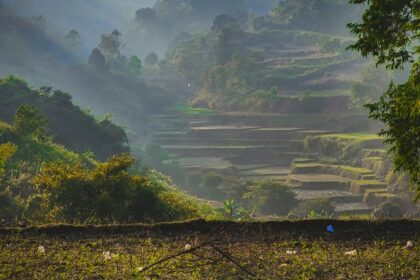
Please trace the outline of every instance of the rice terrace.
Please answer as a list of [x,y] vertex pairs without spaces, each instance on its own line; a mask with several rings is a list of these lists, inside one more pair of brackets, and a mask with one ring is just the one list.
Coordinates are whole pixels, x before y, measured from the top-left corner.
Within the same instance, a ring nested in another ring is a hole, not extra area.
[[417,0],[112,0],[0,0],[0,279],[267,279],[325,279],[420,280],[420,4]]

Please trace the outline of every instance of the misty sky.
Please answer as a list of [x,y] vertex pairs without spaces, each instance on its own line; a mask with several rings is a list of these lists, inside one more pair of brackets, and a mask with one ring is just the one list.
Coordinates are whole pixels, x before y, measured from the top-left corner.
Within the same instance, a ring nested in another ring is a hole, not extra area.
[[85,51],[88,52],[99,43],[101,33],[110,33],[113,29],[121,27],[134,17],[135,11],[141,7],[152,6],[156,0],[59,0],[1,0],[4,4],[21,16],[27,17],[43,15],[46,19],[46,26],[49,31],[58,34],[64,34],[73,29],[78,30],[82,37]]

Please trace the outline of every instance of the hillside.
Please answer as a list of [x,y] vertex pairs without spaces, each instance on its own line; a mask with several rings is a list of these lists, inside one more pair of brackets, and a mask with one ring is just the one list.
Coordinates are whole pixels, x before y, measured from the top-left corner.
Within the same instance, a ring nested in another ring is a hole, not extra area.
[[78,154],[68,150],[64,147],[53,142],[45,134],[46,119],[29,105],[19,107],[14,117],[13,124],[0,123],[0,220],[2,225],[60,223],[82,223],[93,222],[97,224],[108,222],[148,222],[169,221],[202,217],[215,217],[217,214],[207,202],[197,200],[178,190],[167,177],[155,171],[144,168],[140,171],[133,157],[127,154],[115,155],[106,162],[96,161],[88,153]]
[[81,153],[88,151],[93,152],[96,157],[105,160],[113,155],[123,153],[128,151],[127,140],[126,134],[124,130],[107,119],[99,121],[85,111],[73,104],[71,94],[45,87],[38,90],[31,89],[27,83],[23,80],[12,76],[0,80],[0,120],[11,123],[19,106],[27,104],[31,105],[38,109],[41,114],[48,118],[49,135],[53,138],[55,142],[64,146],[73,151]]
[[[114,63],[112,57],[107,57],[105,63],[105,69],[99,70],[93,65],[89,64],[85,54],[80,54],[81,50],[66,38],[64,34],[53,34],[46,29],[49,24],[39,17],[29,18],[23,18],[18,16],[5,5],[0,5],[1,36],[0,45],[0,77],[12,75],[22,77],[34,86],[58,88],[71,94],[75,103],[85,108],[89,108],[95,116],[114,115],[114,121],[129,128],[131,136],[137,141],[146,137],[148,133],[147,123],[143,121],[145,115],[151,112],[157,112],[179,98],[183,93],[182,89],[175,94],[170,93],[164,86],[158,86],[151,82],[147,82],[137,75],[132,75],[129,69],[128,58],[122,55],[116,58]],[[174,88],[172,83],[166,87]],[[118,64],[118,68],[109,66]],[[94,43],[99,46],[100,41]]]
[[83,46],[83,50],[86,56],[100,39],[100,35],[116,28],[116,27],[124,25],[133,14],[133,10],[139,9],[143,6],[148,6],[153,4],[153,0],[133,1],[96,1],[71,1],[59,0],[54,2],[41,0],[34,1],[22,0],[2,0],[3,3],[20,16],[28,18],[32,16],[38,16],[42,15],[45,19],[47,24],[47,28],[50,32],[58,34],[65,34],[72,29],[78,30],[84,40]]

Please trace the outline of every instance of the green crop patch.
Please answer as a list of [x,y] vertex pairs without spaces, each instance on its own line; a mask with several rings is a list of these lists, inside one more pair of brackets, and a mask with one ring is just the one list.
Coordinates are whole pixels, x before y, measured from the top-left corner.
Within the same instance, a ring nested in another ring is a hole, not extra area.
[[384,138],[375,134],[361,133],[342,133],[340,134],[329,134],[323,135],[320,137],[325,138],[336,138],[341,139],[356,140],[361,141],[376,140],[380,140]]
[[182,105],[176,105],[170,108],[170,110],[188,115],[205,115],[213,113],[213,111],[207,108],[193,107],[188,105],[184,105],[180,104]]

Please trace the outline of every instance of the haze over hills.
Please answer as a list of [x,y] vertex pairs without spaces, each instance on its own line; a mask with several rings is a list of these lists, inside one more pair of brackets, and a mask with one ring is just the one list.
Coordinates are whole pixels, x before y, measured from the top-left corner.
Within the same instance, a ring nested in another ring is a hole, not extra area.
[[2,0],[2,2],[18,15],[27,18],[41,15],[45,18],[46,22],[45,26],[50,33],[57,35],[65,34],[72,29],[78,30],[83,41],[83,50],[86,57],[87,57],[91,49],[95,47],[100,38],[100,36],[124,25],[133,17],[136,10],[143,7],[148,7],[153,5],[156,0],[143,0],[139,1],[131,0],[126,1],[110,0],[88,0],[90,1],[78,0],[73,1],[59,0],[54,1],[42,0],[33,1],[31,0]]
[[[80,126],[100,126],[94,130],[103,136],[104,148],[96,149],[97,157],[104,160],[114,152],[128,151],[127,141],[131,152],[147,166],[169,175],[182,189],[220,207],[222,202],[234,200],[240,207],[251,208],[257,204],[259,218],[273,215],[282,216],[305,217],[308,208],[328,216],[342,217],[351,212],[363,216],[369,215],[382,206],[397,205],[401,215],[414,216],[419,212],[408,198],[412,194],[405,174],[393,173],[391,161],[381,140],[375,135],[381,124],[370,119],[363,105],[378,100],[396,74],[381,68],[375,69],[374,61],[346,48],[357,40],[350,35],[345,23],[356,21],[362,16],[363,8],[348,4],[346,0],[269,1],[215,0],[99,1],[3,1],[0,8],[0,76],[15,75],[27,80],[37,98],[26,95],[16,101],[20,86],[15,77],[6,78],[5,92],[13,91],[15,95],[5,95],[4,100],[15,107],[2,117],[12,126],[14,111],[27,102],[52,119],[54,102],[75,102],[89,117]],[[91,134],[84,143],[67,143],[65,134],[72,132],[57,130],[57,122],[51,122],[57,132],[57,142],[81,154],[86,149],[95,151]],[[285,197],[290,202],[281,207]]]
[[420,4],[418,0],[109,0],[0,0],[0,279],[308,279],[419,279],[420,235],[420,49],[418,45]]

